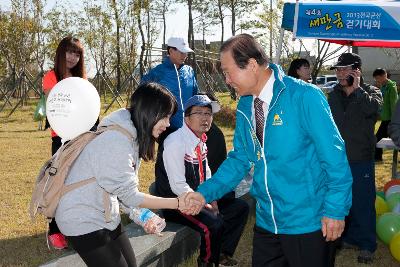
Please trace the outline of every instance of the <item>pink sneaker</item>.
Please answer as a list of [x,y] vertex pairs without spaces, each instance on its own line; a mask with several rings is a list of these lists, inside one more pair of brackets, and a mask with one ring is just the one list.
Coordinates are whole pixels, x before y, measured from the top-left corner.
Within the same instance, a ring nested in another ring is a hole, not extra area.
[[59,250],[64,249],[65,249],[68,247],[66,239],[64,235],[60,233],[56,233],[48,236],[48,240],[52,247]]

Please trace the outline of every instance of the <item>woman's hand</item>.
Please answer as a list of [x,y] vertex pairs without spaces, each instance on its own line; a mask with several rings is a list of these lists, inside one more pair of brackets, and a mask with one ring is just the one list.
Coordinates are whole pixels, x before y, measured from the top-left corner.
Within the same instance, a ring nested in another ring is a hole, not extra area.
[[161,231],[165,228],[166,222],[165,224],[165,219],[162,218],[157,215],[155,215],[147,221],[143,227],[144,231],[149,234],[156,234],[160,236],[162,236]]

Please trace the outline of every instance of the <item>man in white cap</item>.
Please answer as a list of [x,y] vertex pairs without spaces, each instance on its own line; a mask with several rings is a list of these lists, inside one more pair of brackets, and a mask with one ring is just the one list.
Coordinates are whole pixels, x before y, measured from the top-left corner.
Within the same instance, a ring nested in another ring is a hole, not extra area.
[[[193,192],[202,183],[212,175],[208,164],[206,143],[207,135],[212,123],[213,113],[218,112],[220,107],[217,101],[211,101],[207,95],[196,95],[188,99],[184,106],[184,123],[182,127],[168,136],[160,147],[155,168],[156,178],[156,194],[160,196],[173,196],[178,195],[182,192]],[[247,220],[249,207],[245,200],[233,198],[228,195],[208,204],[195,216],[187,216],[180,212],[164,210],[163,214],[166,220],[189,226],[200,234],[201,238],[200,251],[198,262],[198,267],[231,266],[237,266],[238,262],[232,258],[237,246]]]
[[183,123],[183,105],[187,100],[198,92],[198,88],[195,74],[192,67],[183,64],[187,57],[187,53],[193,52],[184,38],[178,37],[170,37],[167,42],[167,55],[163,60],[163,62],[152,69],[142,77],[141,83],[148,82],[156,82],[165,86],[176,98],[178,106],[178,110],[174,116],[173,115],[170,121],[170,127],[163,134],[160,138],[161,142],[170,133],[182,127]]

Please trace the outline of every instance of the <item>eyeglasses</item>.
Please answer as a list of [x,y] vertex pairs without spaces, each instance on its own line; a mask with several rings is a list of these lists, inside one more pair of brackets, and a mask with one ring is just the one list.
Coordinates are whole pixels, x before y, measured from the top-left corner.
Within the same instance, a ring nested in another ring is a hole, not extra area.
[[194,115],[200,117],[204,117],[208,118],[212,117],[213,114],[210,112],[193,112],[189,114],[189,116]]
[[350,67],[336,67],[335,70],[335,72],[339,72],[350,71],[353,69]]

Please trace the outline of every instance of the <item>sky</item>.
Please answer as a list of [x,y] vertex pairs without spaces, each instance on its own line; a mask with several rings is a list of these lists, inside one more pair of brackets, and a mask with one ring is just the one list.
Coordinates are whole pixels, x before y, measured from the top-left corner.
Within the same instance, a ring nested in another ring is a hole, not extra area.
[[[183,37],[187,40],[188,24],[188,14],[186,5],[182,4],[173,4],[170,9],[175,9],[175,12],[167,15],[166,20],[167,29],[166,34],[166,38],[173,36],[178,36]],[[58,2],[67,3],[71,6],[82,7],[82,0],[47,0],[47,4],[45,9],[50,9]],[[215,35],[210,35],[206,37],[207,43],[211,41],[220,41],[220,29],[216,26]],[[11,1],[9,0],[0,0],[0,7],[2,10],[6,10],[10,9]],[[162,26],[160,22],[160,34],[158,38],[155,43],[155,47],[162,47]],[[226,26],[224,37],[225,40],[231,37],[230,28]],[[195,39],[202,39],[202,37],[199,33],[195,33]],[[93,65],[88,62],[89,64],[88,68],[90,77],[90,69],[93,69]],[[105,0],[96,0],[98,1],[105,2]]]
[[[187,38],[188,26],[188,14],[186,5],[182,4],[173,4],[170,9],[175,9],[175,12],[168,14],[166,20],[167,26],[167,30],[166,34],[167,38],[170,36],[181,36]],[[57,2],[67,3],[69,2],[71,6],[82,6],[82,0],[47,0],[47,4],[46,8],[49,9],[53,7]],[[216,28],[215,35],[211,35],[207,36],[207,42],[220,40],[220,32],[219,28]],[[0,0],[0,7],[6,10],[10,8],[10,0]],[[225,31],[224,38],[227,39],[231,36],[229,27],[226,27]],[[160,32],[160,35],[157,41],[158,46],[161,47],[162,39],[162,32]],[[195,34],[195,39],[202,39],[199,33]],[[97,1],[103,2],[106,0],[98,0]],[[160,27],[161,30],[161,24]]]
[[[167,27],[166,38],[173,36],[179,36],[187,38],[188,26],[188,15],[187,6],[183,4],[173,4],[170,9],[175,9],[175,12],[167,15],[166,21]],[[69,6],[73,6],[78,8],[82,6],[82,0],[47,0],[47,4],[46,9],[50,9],[58,2],[66,3],[70,3]],[[206,38],[207,44],[211,41],[220,41],[220,28],[216,26],[215,30],[209,31],[215,33],[214,35],[209,34]],[[225,25],[224,40],[228,39],[231,35],[230,30],[230,22],[228,18],[226,18]],[[10,9],[10,0],[0,0],[0,8],[4,10]],[[160,24],[160,34],[155,44],[156,47],[161,47],[162,43],[162,33],[161,22]],[[311,50],[314,40],[304,40],[305,45]],[[202,39],[201,33],[195,33],[195,39]],[[92,64],[89,64],[88,68],[89,70],[93,68]],[[96,0],[99,1],[104,2],[107,0]],[[266,47],[267,52],[270,51]]]

